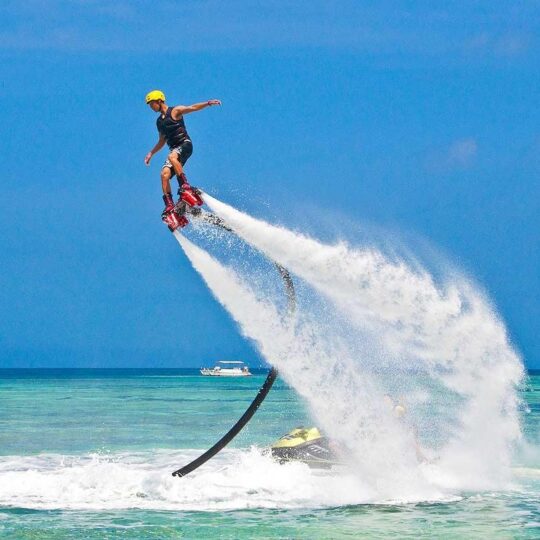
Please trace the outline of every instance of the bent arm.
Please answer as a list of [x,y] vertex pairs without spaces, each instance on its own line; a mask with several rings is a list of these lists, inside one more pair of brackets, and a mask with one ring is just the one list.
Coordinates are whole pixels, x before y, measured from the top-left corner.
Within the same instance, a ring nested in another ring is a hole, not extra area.
[[221,105],[221,101],[216,99],[212,99],[207,101],[193,104],[189,106],[180,105],[173,108],[171,115],[177,121],[182,115],[191,113],[196,112],[211,106],[217,105]]
[[159,151],[164,145],[166,141],[165,136],[164,136],[160,134],[159,140],[158,141],[154,147],[150,150],[146,156],[145,155],[144,161],[146,165],[149,165],[151,159],[153,155]]
[[159,139],[155,146],[154,146],[150,152],[150,154],[154,155],[156,153],[164,146],[166,141],[165,136],[161,135],[160,135]]

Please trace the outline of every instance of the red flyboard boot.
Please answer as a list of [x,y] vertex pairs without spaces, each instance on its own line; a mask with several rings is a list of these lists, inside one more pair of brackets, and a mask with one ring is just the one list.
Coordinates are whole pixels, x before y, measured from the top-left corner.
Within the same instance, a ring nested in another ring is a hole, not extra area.
[[178,178],[179,183],[180,187],[179,191],[180,199],[185,202],[192,207],[201,206],[205,203],[202,199],[200,190],[190,185],[185,174],[183,172]]
[[163,195],[163,199],[165,206],[165,208],[162,214],[169,213],[174,209],[174,202],[171,193],[166,193]]
[[191,187],[187,184],[182,184],[181,200],[185,201],[188,205],[192,207],[196,206],[200,206],[199,198],[193,192]]
[[171,193],[163,195],[163,199],[165,204],[165,210],[163,211],[161,216],[162,220],[168,227],[171,232],[174,232],[176,229],[181,228],[188,224],[188,220],[183,216],[179,216],[174,210],[175,208]]
[[189,223],[187,219],[183,216],[178,216],[174,211],[169,213],[162,213],[162,220],[168,227],[171,232],[174,232],[176,229],[185,227]]
[[191,186],[190,187],[190,192],[197,202],[196,204],[197,206],[201,206],[205,203],[204,202],[202,198],[202,194],[201,190],[195,187]]

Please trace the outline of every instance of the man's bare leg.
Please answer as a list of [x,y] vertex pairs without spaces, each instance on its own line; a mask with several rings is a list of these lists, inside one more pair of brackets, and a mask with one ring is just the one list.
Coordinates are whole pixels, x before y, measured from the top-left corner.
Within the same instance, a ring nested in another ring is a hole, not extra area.
[[170,185],[171,171],[169,167],[163,167],[161,171],[161,179],[163,194],[163,199],[165,206],[165,211],[169,211],[173,209],[174,206],[174,202],[172,198],[172,194]]
[[170,168],[164,166],[161,170],[161,176],[162,190],[164,194],[171,193],[170,181],[172,174]]
[[176,151],[172,151],[168,156],[168,158],[171,164],[178,179],[180,188],[183,183],[187,183],[187,179],[184,173],[182,164],[179,159],[178,153]]

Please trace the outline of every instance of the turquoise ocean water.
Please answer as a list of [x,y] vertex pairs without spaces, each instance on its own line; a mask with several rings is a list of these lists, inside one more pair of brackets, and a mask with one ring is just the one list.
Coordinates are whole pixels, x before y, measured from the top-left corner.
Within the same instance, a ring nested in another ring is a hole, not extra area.
[[277,465],[262,450],[292,427],[314,423],[303,403],[293,390],[279,380],[252,421],[224,452],[188,477],[176,479],[169,474],[210,446],[243,412],[266,376],[262,371],[250,378],[220,379],[200,376],[196,370],[0,370],[0,538],[34,539],[89,538],[414,538],[540,538],[540,373],[531,373],[521,390],[524,443],[515,451],[511,482],[506,490],[454,494],[445,501],[402,504],[351,504],[347,496],[348,484],[337,473],[311,471],[304,464]]

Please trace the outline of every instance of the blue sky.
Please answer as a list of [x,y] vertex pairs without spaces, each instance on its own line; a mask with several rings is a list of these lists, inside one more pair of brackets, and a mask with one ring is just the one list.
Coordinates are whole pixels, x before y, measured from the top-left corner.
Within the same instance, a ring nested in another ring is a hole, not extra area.
[[[538,339],[540,315],[540,116],[538,105],[540,82],[540,5],[536,2],[347,2],[302,2],[42,1],[8,2],[0,4],[0,63],[2,187],[0,222],[0,366],[198,366],[224,356],[253,359],[254,349],[239,336],[226,313],[216,304],[159,220],[161,208],[159,169],[165,153],[156,156],[148,169],[141,160],[156,141],[155,118],[143,102],[148,89],[163,88],[172,103],[190,103],[211,98],[222,98],[223,106],[186,117],[195,150],[186,170],[190,179],[212,193],[261,217],[299,224],[315,233],[329,207],[347,223],[355,220],[427,239],[483,285],[506,320],[512,339],[530,367],[540,367]],[[181,322],[170,320],[171,306],[177,308]]]

